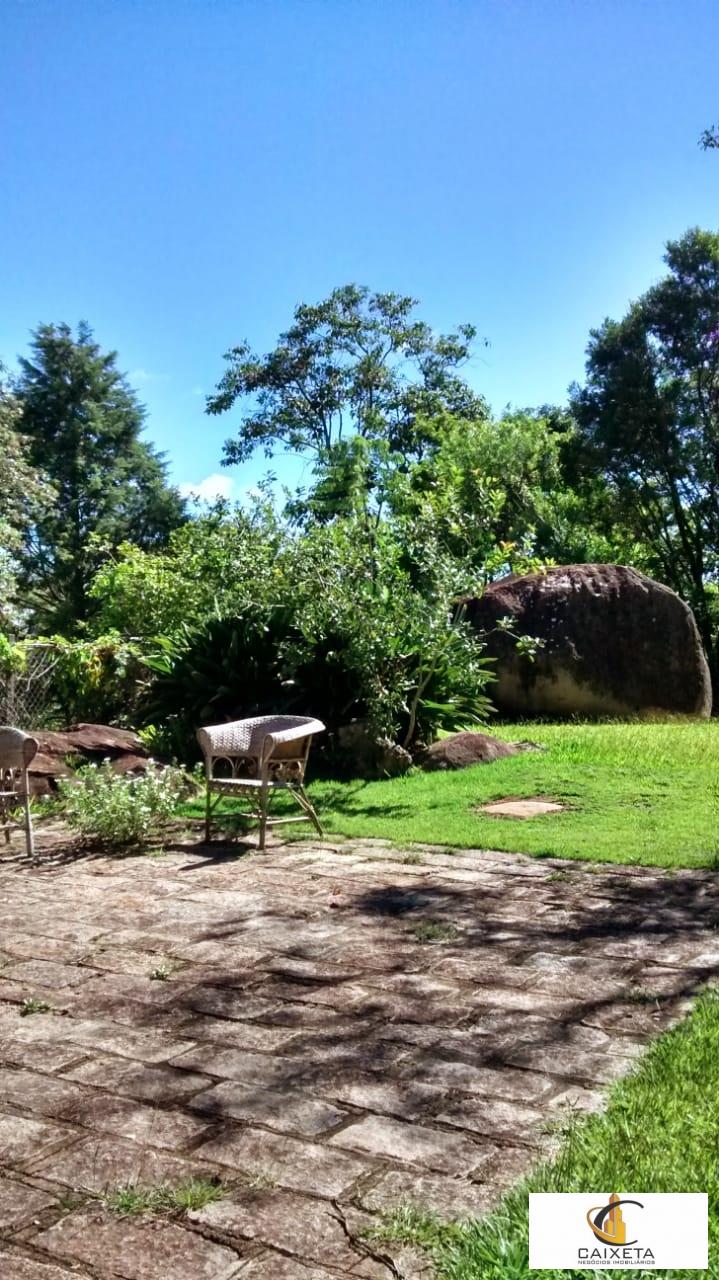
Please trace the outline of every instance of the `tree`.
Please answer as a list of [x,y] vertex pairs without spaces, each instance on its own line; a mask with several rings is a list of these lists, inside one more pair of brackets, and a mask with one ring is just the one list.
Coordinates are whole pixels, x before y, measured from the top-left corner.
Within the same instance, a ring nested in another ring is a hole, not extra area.
[[176,490],[167,485],[163,458],[140,438],[146,413],[116,365],[116,353],[101,351],[86,323],[79,326],[76,338],[68,325],[41,325],[33,335],[31,359],[21,359],[17,392],[21,407],[19,429],[29,442],[31,463],[46,470],[56,489],[55,502],[40,514],[29,532],[24,554],[24,571],[39,623],[61,631],[71,631],[86,619],[91,606],[87,590],[93,573],[110,550],[128,538],[145,549],[163,545],[170,531],[185,520],[184,505]]
[[655,571],[693,606],[706,648],[717,672],[710,589],[719,575],[719,235],[695,228],[667,246],[665,258],[670,273],[636,302],[621,321],[608,320],[591,334],[588,350],[586,386],[573,389],[573,404],[587,453],[587,465],[606,474],[628,526],[644,544],[650,545]]
[[19,559],[28,531],[52,502],[53,492],[45,474],[31,464],[29,453],[29,442],[20,433],[21,406],[9,380],[0,366],[0,500],[0,626],[16,629],[22,622],[22,603],[17,596],[17,583],[20,565]]
[[[278,448],[314,454],[320,485],[328,471],[336,480],[357,475],[357,463],[367,459],[347,451],[348,440],[359,439],[371,446],[383,444],[396,456],[406,460],[421,457],[434,445],[433,420],[447,410],[470,420],[486,416],[486,403],[470,389],[456,371],[467,361],[475,335],[474,327],[465,324],[449,335],[435,335],[427,324],[414,318],[416,300],[393,293],[372,293],[366,288],[348,284],[317,305],[298,305],[292,326],[281,335],[276,349],[263,356],[254,355],[246,341],[226,352],[228,367],[206,408],[215,415],[249,402],[235,438],[225,444],[225,465],[244,461],[260,446],[270,458]],[[321,500],[326,511],[326,488]],[[340,507],[345,496],[338,492]]]
[[705,150],[714,149],[719,149],[719,125],[716,125],[703,131],[700,137],[699,142],[700,147]]

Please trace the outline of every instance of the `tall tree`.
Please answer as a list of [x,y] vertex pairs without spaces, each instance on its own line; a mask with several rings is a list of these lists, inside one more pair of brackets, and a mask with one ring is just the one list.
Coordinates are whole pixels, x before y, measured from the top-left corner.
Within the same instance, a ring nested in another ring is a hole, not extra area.
[[[393,293],[372,293],[365,287],[347,284],[316,305],[299,305],[292,324],[268,355],[255,355],[245,341],[226,353],[228,367],[207,405],[209,413],[220,414],[240,405],[246,406],[235,437],[225,444],[225,464],[243,462],[260,446],[269,458],[279,448],[313,455],[322,491],[319,504],[326,513],[328,491],[357,480],[358,467],[365,484],[373,469],[369,453],[347,448],[349,439],[388,449],[398,459],[411,460],[421,457],[434,446],[432,421],[447,411],[469,420],[486,416],[486,403],[469,388],[458,372],[469,356],[476,335],[473,326],[463,325],[449,335],[438,335],[415,316],[416,300]],[[343,494],[337,493],[339,508],[343,506]]]
[[87,591],[92,575],[103,557],[127,538],[146,549],[163,544],[171,530],[185,519],[184,505],[176,490],[167,485],[164,461],[141,437],[145,412],[123,375],[117,370],[115,352],[103,352],[93,338],[91,329],[83,322],[74,336],[69,325],[42,325],[33,333],[31,358],[21,359],[17,391],[21,406],[19,430],[29,440],[31,461],[45,470],[56,489],[56,501],[38,517],[25,550],[25,574],[40,625],[67,632],[86,619],[91,606]]
[[22,624],[24,615],[23,602],[18,593],[21,553],[31,530],[53,499],[54,492],[44,473],[31,463],[28,440],[20,434],[21,405],[10,380],[0,365],[0,627],[15,629]]
[[625,518],[642,541],[651,545],[656,571],[692,604],[717,677],[713,607],[714,587],[719,577],[719,234],[694,229],[666,247],[667,276],[632,305],[623,321],[608,320],[590,336],[586,386],[573,392],[574,409],[592,465],[606,472]]

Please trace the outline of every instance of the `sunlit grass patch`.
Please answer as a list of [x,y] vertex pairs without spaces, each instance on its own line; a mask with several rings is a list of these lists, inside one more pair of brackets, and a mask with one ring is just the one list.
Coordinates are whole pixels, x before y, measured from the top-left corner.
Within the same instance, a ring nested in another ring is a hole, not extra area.
[[[526,753],[454,772],[425,773],[417,771],[401,778],[372,782],[315,782],[310,789],[325,829],[333,836],[382,838],[405,850],[411,843],[522,852],[533,856],[671,867],[719,867],[719,721],[690,722],[678,720],[664,723],[576,723],[491,726],[491,732],[508,739],[532,738],[548,749],[540,753]],[[550,796],[568,807],[564,812],[526,819],[498,818],[482,812],[479,806],[508,797],[527,797]]]

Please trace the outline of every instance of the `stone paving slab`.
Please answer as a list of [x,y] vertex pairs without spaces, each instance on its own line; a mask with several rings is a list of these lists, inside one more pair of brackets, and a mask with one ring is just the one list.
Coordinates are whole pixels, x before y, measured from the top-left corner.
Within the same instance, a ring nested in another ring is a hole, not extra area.
[[230,1248],[208,1240],[172,1223],[121,1217],[98,1207],[72,1212],[33,1239],[34,1245],[59,1260],[72,1263],[77,1260],[89,1266],[98,1276],[129,1280],[231,1280],[238,1272],[242,1247]]
[[74,1264],[72,1271],[32,1257],[15,1249],[7,1251],[0,1247],[0,1275],[13,1280],[90,1280],[90,1273],[84,1270],[79,1270]]
[[[481,1215],[552,1146],[551,1127],[564,1108],[601,1108],[607,1083],[630,1070],[646,1042],[686,1012],[700,986],[719,975],[719,896],[717,875],[538,861],[503,853],[412,848],[411,857],[381,842],[273,844],[263,856],[244,846],[202,845],[198,834],[177,840],[162,859],[94,857],[41,831],[32,863],[15,845],[0,861],[0,1274],[4,1280],[371,1280],[430,1280],[427,1262],[411,1250],[368,1244],[363,1229],[392,1207],[409,1202],[451,1218]],[[225,1186],[225,1198],[174,1220],[116,1215],[105,1203],[106,1194],[126,1185],[178,1183],[191,1176],[213,1178]],[[21,1002],[33,997],[50,1005],[50,1011],[21,1017]]]
[[0,1220],[3,1230],[10,1232],[33,1221],[40,1212],[53,1204],[53,1196],[45,1191],[18,1181],[0,1177]]

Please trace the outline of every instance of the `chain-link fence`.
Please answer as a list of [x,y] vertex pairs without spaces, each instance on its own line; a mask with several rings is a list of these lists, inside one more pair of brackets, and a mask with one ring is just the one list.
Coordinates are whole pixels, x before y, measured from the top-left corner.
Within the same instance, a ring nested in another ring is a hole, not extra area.
[[11,725],[26,730],[52,727],[57,717],[57,708],[53,695],[53,671],[57,663],[57,652],[52,644],[37,643],[27,648],[23,669],[0,675],[0,724]]

